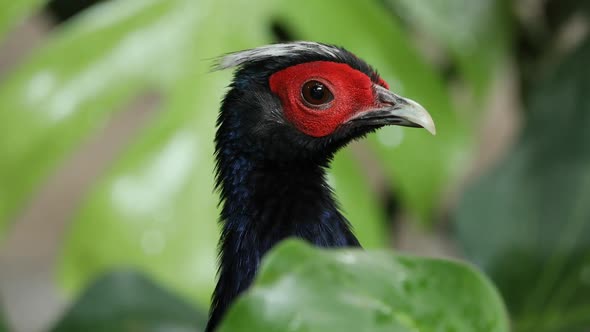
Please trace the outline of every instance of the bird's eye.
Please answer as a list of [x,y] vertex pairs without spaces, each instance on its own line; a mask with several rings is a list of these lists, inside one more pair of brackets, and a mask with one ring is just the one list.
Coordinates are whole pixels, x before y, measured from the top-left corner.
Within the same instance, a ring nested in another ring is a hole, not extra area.
[[333,95],[327,87],[319,81],[312,80],[305,83],[302,88],[302,96],[305,102],[306,102],[312,106],[320,106],[328,103],[334,99]]

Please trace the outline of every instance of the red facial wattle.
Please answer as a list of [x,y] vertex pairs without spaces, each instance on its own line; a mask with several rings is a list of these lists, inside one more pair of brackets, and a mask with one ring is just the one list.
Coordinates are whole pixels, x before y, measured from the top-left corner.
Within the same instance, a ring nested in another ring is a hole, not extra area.
[[[353,68],[346,64],[327,61],[315,61],[292,66],[277,72],[270,76],[269,82],[271,91],[279,97],[283,106],[284,115],[298,130],[312,137],[323,137],[331,134],[340,125],[358,113],[375,106],[376,100],[371,79],[365,74]],[[314,107],[302,101],[301,89],[304,84],[311,80],[318,81],[325,85],[333,95],[334,99],[322,107]],[[378,84],[388,88],[387,82],[380,79]]]

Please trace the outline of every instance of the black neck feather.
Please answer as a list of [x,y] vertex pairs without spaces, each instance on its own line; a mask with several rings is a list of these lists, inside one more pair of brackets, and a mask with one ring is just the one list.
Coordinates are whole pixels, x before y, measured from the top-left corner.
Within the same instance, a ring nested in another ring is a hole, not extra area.
[[264,254],[280,241],[288,237],[299,237],[315,245],[324,247],[359,246],[358,241],[352,233],[348,222],[339,211],[331,190],[325,179],[325,167],[329,161],[327,157],[322,163],[317,160],[303,160],[284,162],[269,160],[265,157],[265,153],[256,147],[260,145],[254,138],[241,135],[239,127],[222,112],[219,122],[219,129],[216,138],[217,176],[217,186],[221,196],[222,209],[221,214],[222,233],[220,241],[220,257],[219,278],[213,297],[210,320],[206,331],[213,331],[231,302],[251,284]]

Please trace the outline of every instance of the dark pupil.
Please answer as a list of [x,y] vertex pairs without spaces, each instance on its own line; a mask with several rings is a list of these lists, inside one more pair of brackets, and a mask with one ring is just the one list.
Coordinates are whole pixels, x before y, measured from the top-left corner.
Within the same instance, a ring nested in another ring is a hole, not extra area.
[[305,101],[309,104],[315,106],[325,105],[334,99],[332,94],[328,87],[320,82],[312,80],[305,83],[302,89],[302,96]]
[[322,84],[316,83],[318,84],[314,84],[310,89],[310,97],[318,101],[322,100],[324,97],[325,92],[324,87]]

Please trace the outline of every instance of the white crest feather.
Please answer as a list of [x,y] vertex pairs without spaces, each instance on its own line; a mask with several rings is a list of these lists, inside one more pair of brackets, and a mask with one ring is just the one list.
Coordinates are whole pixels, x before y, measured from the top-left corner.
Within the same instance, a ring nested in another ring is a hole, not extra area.
[[296,41],[298,42],[293,42],[267,45],[251,49],[228,54],[219,58],[214,65],[214,70],[221,70],[229,68],[236,67],[248,62],[253,62],[263,60],[274,57],[279,57],[301,52],[314,53],[327,56],[336,57],[339,49],[335,47],[315,42],[303,41]]

